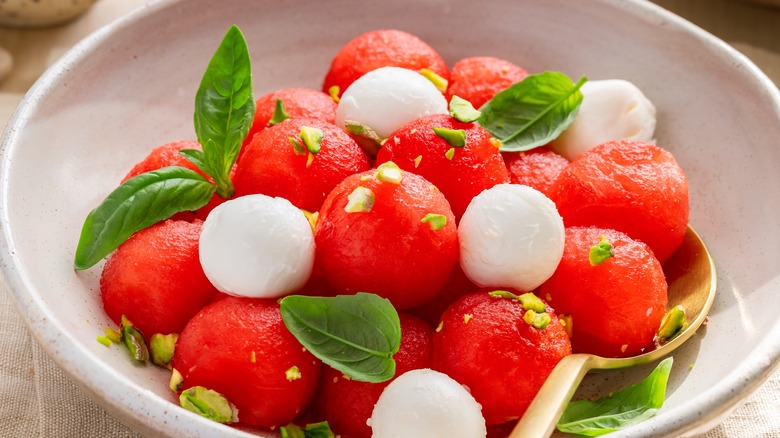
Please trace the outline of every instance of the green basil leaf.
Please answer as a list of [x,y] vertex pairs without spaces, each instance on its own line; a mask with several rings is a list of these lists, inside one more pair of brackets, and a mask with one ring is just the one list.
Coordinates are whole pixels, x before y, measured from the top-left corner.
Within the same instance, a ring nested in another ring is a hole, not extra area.
[[197,137],[203,149],[203,163],[207,174],[213,178],[217,186],[218,196],[228,199],[233,196],[234,189],[229,173],[238,155],[242,142],[247,135],[253,121],[255,110],[255,102],[252,95],[252,88],[250,58],[246,42],[240,30],[235,25],[230,27],[208,66],[196,95],[194,121]]
[[117,188],[96,208],[87,217],[84,223],[76,251],[74,266],[77,270],[90,268],[113,251],[134,233],[167,218],[179,212],[196,210],[207,204],[215,192],[215,187],[197,172],[182,167],[170,166],[136,176],[128,180]]
[[673,364],[673,358],[669,357],[659,363],[655,370],[639,384],[631,386],[594,402],[585,400],[572,402],[567,406],[557,425],[557,429],[562,432],[571,433],[588,436],[600,436],[640,422],[653,417],[662,406],[664,402],[668,378]]
[[181,155],[191,162],[199,169],[204,173],[208,174],[208,169],[205,160],[204,154],[202,151],[194,149],[184,149],[179,151],[180,156]]
[[381,382],[391,379],[395,373],[395,362],[392,356],[399,350],[401,335],[399,318],[397,312],[389,301],[374,294],[359,293],[355,295],[340,295],[335,297],[287,296],[280,301],[283,321],[290,332],[313,354],[326,364],[358,381]]
[[482,126],[502,143],[500,150],[507,152],[525,151],[548,143],[559,136],[571,123],[575,118],[582,100],[580,88],[587,80],[584,76],[575,85],[564,73],[554,72],[545,72],[540,74],[530,75],[520,82],[514,84],[507,89],[497,94],[488,102],[480,108],[481,115],[478,122]]

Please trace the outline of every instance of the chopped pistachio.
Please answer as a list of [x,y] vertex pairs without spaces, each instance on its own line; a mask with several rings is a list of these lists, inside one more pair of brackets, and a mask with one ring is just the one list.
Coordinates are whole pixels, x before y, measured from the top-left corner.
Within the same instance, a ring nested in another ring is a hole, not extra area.
[[346,379],[347,380],[352,380],[352,379],[349,375],[345,374],[342,374],[342,378]]
[[300,379],[302,375],[298,367],[297,366],[293,366],[291,367],[285,371],[285,375],[288,381],[292,381]]
[[250,362],[252,363],[256,363],[256,353],[253,349],[250,354]]
[[502,147],[502,142],[498,139],[494,137],[492,137],[489,139],[489,143],[496,148],[499,149]]
[[306,126],[301,126],[300,137],[306,147],[311,154],[317,154],[321,149],[321,144],[324,135],[323,131],[317,128]]
[[532,310],[538,313],[546,313],[546,306],[537,296],[532,293],[526,293],[519,296],[518,298],[524,310]]
[[413,128],[410,132],[411,135],[417,134],[418,130],[415,128]]
[[414,160],[414,167],[417,168],[418,168],[422,160],[422,155],[418,155]]
[[181,406],[190,411],[217,422],[222,423],[229,423],[233,422],[234,415],[233,408],[225,397],[221,394],[215,391],[199,386],[194,386],[182,392],[179,398]]
[[621,352],[624,354],[628,347],[628,344],[623,344],[621,347]]
[[549,302],[553,301],[552,300],[552,296],[548,293],[545,294],[545,299]]
[[684,307],[681,305],[677,305],[668,311],[662,320],[658,331],[656,335],[656,342],[661,345],[672,339],[684,329],[687,324],[686,321],[686,313]]
[[437,332],[441,332],[442,328],[443,330],[444,322],[442,321],[441,320],[435,330]]
[[285,105],[281,99],[277,98],[276,100],[274,112],[271,118],[268,122],[268,126],[272,126],[281,122],[291,117],[286,111]]
[[340,88],[337,84],[332,86],[328,88],[328,93],[334,102],[339,103],[340,99],[339,95],[340,93]]
[[421,220],[422,223],[428,223],[431,230],[435,231],[439,230],[445,226],[446,226],[446,216],[439,214],[428,213]]
[[345,120],[345,130],[355,138],[363,150],[371,157],[375,157],[377,153],[382,146],[383,141],[373,129],[359,122],[351,120]]
[[177,369],[173,368],[172,371],[171,377],[169,381],[169,387],[172,391],[176,392],[180,391],[183,383],[184,379],[181,373]]
[[449,111],[451,116],[460,122],[469,123],[476,121],[481,116],[481,112],[475,109],[470,102],[454,94],[449,104]]
[[546,313],[538,313],[531,310],[527,310],[523,317],[523,320],[530,325],[531,325],[538,329],[543,329],[551,322],[551,317]]
[[157,333],[152,336],[150,340],[150,350],[152,363],[170,369],[170,362],[174,353],[176,342],[178,339],[178,334],[171,334],[165,335]]
[[388,161],[378,166],[376,172],[376,177],[379,181],[386,182],[398,185],[402,180],[403,173],[401,169],[392,161]]
[[121,334],[117,331],[112,328],[104,328],[104,333],[105,335],[111,342],[116,343],[120,343],[121,341]]
[[468,324],[471,319],[473,318],[473,314],[464,314],[463,320],[464,318],[464,324]]
[[461,129],[452,129],[441,127],[432,127],[432,128],[436,135],[445,140],[450,146],[458,148],[465,147],[466,143],[466,134],[465,130]]
[[298,140],[291,136],[288,139],[288,140],[292,146],[294,151],[296,155],[302,155],[306,153],[306,149]]
[[373,206],[375,199],[374,193],[369,189],[359,185],[348,197],[348,202],[344,209],[348,213],[370,212]]
[[138,330],[134,328],[131,322],[122,314],[121,321],[121,328],[122,342],[127,348],[133,360],[144,363],[149,360],[149,352],[142,334]]
[[497,298],[503,298],[508,299],[519,300],[519,297],[515,294],[511,292],[504,290],[495,290],[493,291],[488,293],[489,296]]
[[109,337],[103,335],[99,335],[96,339],[97,341],[107,347],[110,347],[112,344],[112,340],[108,338]]
[[564,328],[569,338],[573,338],[573,322],[572,315],[568,314],[559,315],[559,322]]
[[301,427],[291,423],[287,425],[280,427],[279,434],[280,432],[280,438],[306,438],[304,431]]
[[314,232],[318,218],[319,214],[319,212],[313,212],[313,213],[306,210],[301,209],[301,210],[309,223],[310,226],[312,230],[312,232]]
[[327,421],[322,422],[314,423],[307,424],[304,428],[304,433],[307,438],[335,438],[335,434],[331,430]]
[[448,85],[448,81],[433,71],[426,68],[424,68],[419,71],[419,73],[431,82],[440,92],[445,93],[447,89]]
[[606,260],[614,255],[612,251],[613,246],[605,236],[600,236],[600,242],[589,249],[589,260],[591,265],[594,266],[600,265],[602,263]]
[[307,163],[306,161],[305,167],[308,168],[310,167],[314,160],[315,155],[311,153],[309,153],[307,159]]
[[447,160],[452,160],[454,156],[455,152],[455,148],[449,148],[445,153],[445,158],[449,159]]

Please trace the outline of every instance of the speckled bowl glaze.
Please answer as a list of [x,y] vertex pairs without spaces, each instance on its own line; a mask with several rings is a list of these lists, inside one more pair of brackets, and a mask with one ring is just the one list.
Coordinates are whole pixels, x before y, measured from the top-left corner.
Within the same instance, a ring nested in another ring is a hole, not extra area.
[[[90,36],[56,63],[29,92],[2,137],[0,222],[3,236],[0,258],[6,281],[29,328],[46,350],[80,386],[122,421],[148,436],[245,436],[252,432],[219,425],[176,407],[162,368],[133,366],[120,348],[107,349],[94,340],[110,322],[102,312],[98,288],[100,266],[77,274],[71,266],[83,218],[116,186],[127,170],[153,147],[174,140],[194,138],[192,116],[195,91],[208,60],[230,23],[242,27],[252,52],[256,96],[279,88],[299,86],[319,87],[331,59],[341,45],[363,31],[395,27],[416,34],[439,51],[450,64],[464,56],[491,55],[508,59],[533,72],[558,69],[573,77],[628,79],[638,85],[658,108],[658,143],[674,153],[690,178],[691,223],[707,243],[717,263],[719,291],[707,326],[677,352],[665,406],[656,417],[615,436],[694,436],[710,426],[756,388],[770,373],[780,355],[780,264],[780,196],[780,147],[780,92],[751,62],[727,45],[689,23],[645,1],[605,0],[494,1],[440,0],[289,2],[247,0],[154,1]],[[587,378],[579,394],[602,394],[644,377],[652,366],[594,375]]]

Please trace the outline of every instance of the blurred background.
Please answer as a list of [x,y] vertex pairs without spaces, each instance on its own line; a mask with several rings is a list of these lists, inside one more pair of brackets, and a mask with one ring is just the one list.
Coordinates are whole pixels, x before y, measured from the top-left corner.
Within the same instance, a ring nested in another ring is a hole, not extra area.
[[[12,354],[0,354],[0,436],[22,436],[56,437],[64,436],[135,437],[134,433],[114,419],[93,402],[65,377],[29,335],[6,291],[0,287],[0,351]],[[134,8],[144,5],[143,0],[0,0],[0,132],[4,128],[24,94],[47,67],[88,34]],[[657,4],[683,17],[720,38],[747,56],[776,83],[780,85],[780,1],[766,0],[741,1],[737,0],[654,0]],[[776,373],[753,396],[704,436],[708,438],[780,437],[780,373]],[[68,404],[53,404],[46,401],[63,398],[71,400]]]

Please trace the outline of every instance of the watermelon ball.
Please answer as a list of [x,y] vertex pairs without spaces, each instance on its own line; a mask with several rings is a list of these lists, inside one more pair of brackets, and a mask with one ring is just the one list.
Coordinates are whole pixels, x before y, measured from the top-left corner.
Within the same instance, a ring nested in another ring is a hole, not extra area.
[[[377,155],[377,164],[392,160],[403,169],[419,174],[437,186],[447,198],[451,205],[456,218],[460,218],[473,197],[494,185],[509,182],[509,175],[503,159],[498,149],[499,143],[483,128],[475,123],[462,123],[447,115],[431,115],[416,119],[402,126],[389,137]],[[458,132],[462,131],[466,143],[462,146],[454,146],[438,133],[433,128]]]
[[662,264],[682,243],[687,225],[689,212],[688,183],[684,173],[671,153],[653,144],[630,141],[611,141],[598,146],[585,153],[563,170],[550,189],[550,197],[556,204],[566,226],[594,226],[616,229],[648,244]]
[[194,316],[181,333],[176,344],[172,365],[183,377],[182,390],[194,386],[201,386],[218,392],[237,408],[239,423],[269,427],[284,426],[295,419],[310,403],[316,390],[320,375],[321,363],[299,343],[284,325],[278,305],[275,301],[234,297],[227,297],[211,304]]
[[522,152],[506,152],[502,153],[509,173],[511,183],[525,185],[529,186],[549,196],[549,189],[560,173],[570,163],[567,159],[551,150],[546,145]]
[[[368,158],[357,143],[342,130],[330,123],[314,119],[298,118],[284,121],[258,133],[246,147],[243,157],[237,166],[234,182],[237,197],[252,194],[263,194],[275,197],[283,197],[299,208],[313,212],[319,210],[327,194],[347,176],[370,169]],[[309,142],[314,152],[312,152],[301,137],[305,131],[321,133],[322,137],[319,142]]]
[[383,392],[375,406],[371,419],[371,425],[374,438],[392,438],[396,437],[413,438],[443,437],[454,438],[475,438],[486,437],[487,433],[484,419],[481,414],[481,407],[467,389],[445,374],[429,369],[420,369],[406,372],[390,384]]
[[323,82],[323,91],[328,92],[333,86],[337,86],[341,94],[356,80],[371,71],[384,67],[399,67],[415,71],[426,69],[433,71],[444,79],[449,80],[449,70],[443,58],[430,46],[414,35],[398,30],[378,30],[365,33],[355,38],[342,47],[333,59],[329,70]]
[[444,195],[425,179],[412,173],[400,170],[394,163],[388,162],[373,170],[348,177],[329,194],[320,212],[315,231],[317,270],[337,293],[371,292],[388,299],[400,310],[410,308],[431,300],[443,289],[458,259],[457,233],[454,216]]
[[[317,404],[321,406],[325,417],[334,433],[353,438],[371,438],[372,430],[367,424],[375,405],[384,389],[392,380],[379,383],[360,382],[349,379],[340,372],[328,366],[324,366],[322,374]],[[399,313],[402,337],[399,351],[393,355],[396,365],[395,377],[414,369],[430,368],[431,364],[433,330],[426,322],[407,314]]]
[[569,338],[552,309],[541,300],[529,293],[519,296],[507,290],[489,293],[485,291],[467,295],[455,302],[444,314],[439,327],[434,335],[434,369],[443,372],[470,389],[472,395],[480,405],[487,425],[499,424],[519,418],[525,411],[553,369],[561,359],[571,353],[571,344]]
[[564,245],[564,224],[553,202],[540,192],[527,186],[511,184],[502,184],[484,191],[473,199],[459,224],[460,262],[465,274],[476,284],[483,287],[508,287],[524,291],[530,291],[538,287],[553,274],[562,256]]
[[[539,295],[548,299],[560,315],[567,315],[572,336],[573,352],[594,354],[606,357],[626,357],[644,353],[653,343],[653,338],[659,327],[667,306],[667,284],[660,264],[646,245],[620,232],[608,229],[592,227],[571,227],[566,229],[566,244],[563,257],[554,275],[541,286]],[[591,250],[597,246],[601,247],[594,250],[599,257],[591,259]]]
[[615,140],[630,140],[644,142],[654,142],[654,135],[656,124],[656,109],[639,88],[629,81],[621,80],[587,81],[580,89],[583,99],[576,117],[571,125],[556,139],[550,143],[550,147],[556,152],[572,161],[588,150],[604,142]]
[[217,295],[217,291],[203,272],[198,258],[199,238],[202,226],[200,221],[191,222],[175,220],[166,220],[136,233],[118,247],[104,266],[100,280],[101,297],[106,314],[118,325],[123,314],[149,339],[155,333],[167,334],[180,332],[189,319]]
[[249,195],[230,200],[215,208],[204,223],[200,239],[200,261],[206,275],[216,288],[229,295],[263,298],[279,297],[295,291],[302,287],[311,276],[314,254],[314,243],[311,227],[303,212],[283,198],[273,198],[263,195]]
[[417,72],[397,67],[383,67],[368,73],[356,80],[344,93],[339,102],[336,113],[336,125],[351,130],[348,125],[361,125],[372,129],[381,140],[385,138],[402,125],[424,115],[437,114],[446,114],[448,110],[447,102],[439,90],[427,79]]
[[528,74],[524,69],[508,61],[493,57],[471,57],[462,59],[454,64],[451,73],[451,81],[446,92],[447,101],[451,100],[452,96],[456,95],[470,102],[475,108],[479,108],[492,99],[494,95],[515,83],[523,80]]

